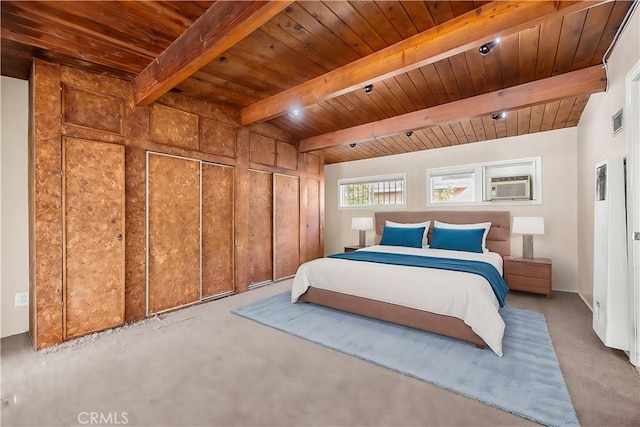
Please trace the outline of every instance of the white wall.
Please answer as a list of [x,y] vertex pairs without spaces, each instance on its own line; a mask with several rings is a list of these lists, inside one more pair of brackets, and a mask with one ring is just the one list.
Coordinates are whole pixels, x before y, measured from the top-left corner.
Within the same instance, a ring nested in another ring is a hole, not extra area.
[[[325,253],[342,252],[344,246],[358,244],[358,232],[350,229],[351,218],[358,216],[373,216],[373,210],[338,210],[337,179],[406,172],[408,181],[407,210],[415,211],[426,210],[426,169],[429,168],[542,156],[543,200],[542,205],[498,206],[456,208],[460,210],[510,210],[512,216],[542,216],[545,220],[545,236],[534,236],[534,256],[551,258],[553,262],[553,289],[577,292],[578,288],[578,279],[576,209],[577,132],[575,127],[541,133],[429,150],[366,160],[325,165]],[[519,257],[522,252],[522,240],[520,235],[512,235],[511,254]],[[368,244],[373,244],[374,232],[367,232]]]
[[[608,90],[604,93],[592,95],[585,108],[578,125],[578,170],[578,248],[579,292],[588,304],[592,304],[593,294],[593,234],[594,236],[593,223],[595,191],[594,186],[595,164],[610,157],[626,155],[626,135],[624,130],[614,137],[612,135],[611,117],[625,105],[625,76],[640,58],[640,12],[637,10],[615,46],[608,62]],[[624,114],[623,121],[639,120],[639,117],[630,117]]]
[[1,254],[1,336],[4,337],[28,331],[28,306],[14,307],[15,293],[29,291],[28,253],[28,113],[28,82],[2,76],[0,87],[1,109],[1,219],[0,236],[2,249]]

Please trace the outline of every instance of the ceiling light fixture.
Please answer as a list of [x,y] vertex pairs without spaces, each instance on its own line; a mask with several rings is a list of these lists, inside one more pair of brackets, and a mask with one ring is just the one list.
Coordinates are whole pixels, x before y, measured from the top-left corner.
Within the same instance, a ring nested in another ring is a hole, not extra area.
[[506,112],[501,112],[499,113],[495,113],[491,115],[491,117],[493,120],[497,120],[502,119],[506,117]]
[[353,148],[356,147],[356,143],[351,143],[350,142],[349,147]]
[[408,137],[411,137],[413,135],[413,131],[408,131],[404,134]]
[[480,45],[479,51],[482,56],[486,56],[487,55],[499,44],[500,40],[499,38],[487,43],[486,43],[481,46]]
[[288,116],[291,118],[296,118],[300,116],[301,112],[299,108],[293,108],[288,112]]
[[374,86],[373,84],[368,84],[370,85],[366,85],[363,89],[366,94],[369,94],[373,92]]

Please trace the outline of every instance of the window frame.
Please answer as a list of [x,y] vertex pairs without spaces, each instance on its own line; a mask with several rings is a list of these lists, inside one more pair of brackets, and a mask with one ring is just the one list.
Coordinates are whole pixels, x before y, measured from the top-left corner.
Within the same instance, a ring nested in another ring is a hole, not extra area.
[[[535,205],[542,204],[542,156],[534,157],[511,159],[499,161],[478,163],[432,168],[426,169],[426,207],[455,206],[492,206]],[[490,186],[490,177],[489,170],[498,170],[501,168],[513,168],[515,167],[528,168],[527,174],[532,175],[532,199],[528,200],[486,200],[487,190]],[[432,195],[433,190],[431,177],[435,175],[444,175],[469,173],[470,171],[474,171],[474,201],[454,202],[456,201],[432,201]]]
[[[407,205],[407,198],[408,194],[407,187],[407,176],[406,172],[397,173],[380,175],[345,178],[338,179],[337,183],[338,209],[341,210],[382,210],[405,209]],[[377,204],[369,203],[368,205],[348,206],[342,206],[343,199],[342,188],[343,185],[358,184],[371,184],[383,181],[391,181],[394,180],[402,180],[402,203],[392,204]]]

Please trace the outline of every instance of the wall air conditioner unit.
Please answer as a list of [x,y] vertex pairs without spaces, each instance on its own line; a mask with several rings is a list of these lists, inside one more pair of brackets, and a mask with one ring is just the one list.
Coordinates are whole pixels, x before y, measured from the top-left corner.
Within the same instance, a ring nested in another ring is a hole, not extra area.
[[497,177],[491,178],[491,196],[490,200],[531,200],[532,191],[531,190],[531,175],[521,175],[519,176]]

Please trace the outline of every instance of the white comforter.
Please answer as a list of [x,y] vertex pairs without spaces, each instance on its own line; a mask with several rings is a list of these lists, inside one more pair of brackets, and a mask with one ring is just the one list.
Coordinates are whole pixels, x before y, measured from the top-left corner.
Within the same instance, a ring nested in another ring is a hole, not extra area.
[[[400,305],[439,314],[453,316],[463,320],[498,356],[502,356],[502,341],[505,325],[498,311],[499,303],[488,280],[476,274],[418,267],[390,265],[331,258],[320,258],[303,264],[299,267],[293,282],[291,296],[293,303],[311,286],[318,288]],[[489,262],[502,274],[502,257],[496,253],[474,253],[433,249],[422,249],[391,246],[371,246],[361,250],[400,253],[437,257],[464,259]]]

